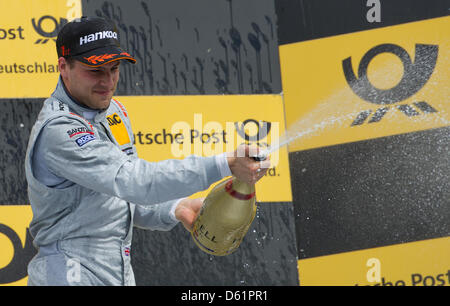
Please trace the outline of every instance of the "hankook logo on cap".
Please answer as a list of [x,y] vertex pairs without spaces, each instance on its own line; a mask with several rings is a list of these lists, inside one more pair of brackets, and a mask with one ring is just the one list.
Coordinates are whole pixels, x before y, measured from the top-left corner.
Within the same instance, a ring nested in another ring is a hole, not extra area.
[[100,39],[111,38],[117,39],[117,33],[112,31],[101,31],[93,34],[85,35],[84,37],[80,37],[80,46],[87,43],[95,41]]

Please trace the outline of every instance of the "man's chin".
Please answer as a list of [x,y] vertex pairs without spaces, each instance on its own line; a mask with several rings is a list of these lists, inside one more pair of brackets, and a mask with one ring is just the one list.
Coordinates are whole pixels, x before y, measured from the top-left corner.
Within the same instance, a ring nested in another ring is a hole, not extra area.
[[106,110],[109,106],[111,101],[111,99],[107,99],[109,100],[105,100],[101,102],[102,107],[101,108],[102,110]]
[[113,96],[109,96],[105,97],[96,97],[96,104],[98,109],[105,109],[109,107],[112,97]]

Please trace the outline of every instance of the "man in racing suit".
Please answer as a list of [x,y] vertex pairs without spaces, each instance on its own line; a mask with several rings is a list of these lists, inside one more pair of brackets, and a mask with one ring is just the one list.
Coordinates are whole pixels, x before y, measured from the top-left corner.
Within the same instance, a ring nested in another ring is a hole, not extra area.
[[267,164],[256,162],[249,157],[249,148],[245,147],[245,157],[237,157],[237,151],[209,157],[191,156],[183,160],[168,160],[156,163],[150,163],[137,157],[133,134],[127,111],[121,103],[111,98],[118,84],[120,60],[136,61],[132,56],[120,48],[116,30],[113,24],[101,18],[83,17],[65,25],[58,35],[57,43],[58,63],[61,75],[55,91],[45,102],[31,133],[25,163],[29,197],[33,213],[30,229],[38,253],[28,265],[29,285],[135,285],[134,276],[130,262],[132,226],[155,230],[170,230],[180,221],[189,230],[201,205],[201,200],[184,198],[194,193],[206,189],[213,183],[231,174],[249,183],[255,183],[267,172]]

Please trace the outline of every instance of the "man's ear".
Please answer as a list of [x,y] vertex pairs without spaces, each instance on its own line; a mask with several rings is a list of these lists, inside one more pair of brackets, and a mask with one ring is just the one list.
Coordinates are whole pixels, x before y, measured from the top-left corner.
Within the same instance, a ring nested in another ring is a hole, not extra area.
[[70,67],[69,68],[69,64],[64,57],[60,57],[58,60],[58,67],[62,77],[63,77],[63,79],[67,77],[67,72]]

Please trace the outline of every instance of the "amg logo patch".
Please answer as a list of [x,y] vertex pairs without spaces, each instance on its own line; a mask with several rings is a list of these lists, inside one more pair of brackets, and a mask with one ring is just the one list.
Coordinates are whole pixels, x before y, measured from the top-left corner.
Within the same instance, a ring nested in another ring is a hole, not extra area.
[[91,141],[95,139],[95,136],[91,134],[87,134],[87,135],[82,136],[78,138],[75,140],[79,147],[80,147]]

